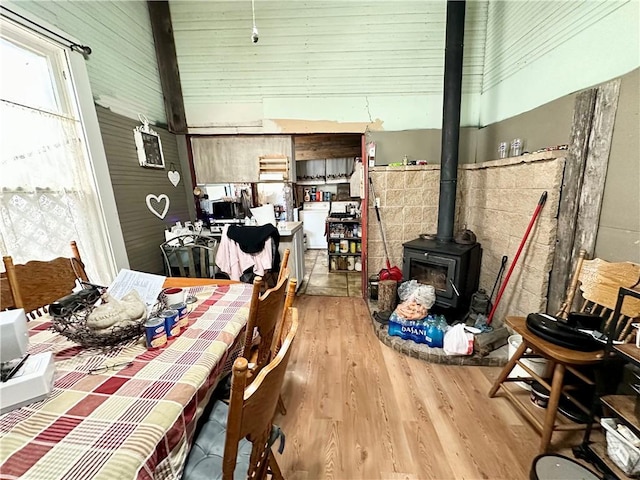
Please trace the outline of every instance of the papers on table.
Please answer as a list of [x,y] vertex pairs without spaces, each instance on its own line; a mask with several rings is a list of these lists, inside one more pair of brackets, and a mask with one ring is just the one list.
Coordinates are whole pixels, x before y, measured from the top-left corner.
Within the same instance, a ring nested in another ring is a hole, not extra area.
[[124,296],[133,290],[137,291],[144,302],[148,307],[154,306],[163,288],[166,277],[164,276],[130,270],[126,269],[122,269],[108,289],[108,292],[115,298],[119,300]]

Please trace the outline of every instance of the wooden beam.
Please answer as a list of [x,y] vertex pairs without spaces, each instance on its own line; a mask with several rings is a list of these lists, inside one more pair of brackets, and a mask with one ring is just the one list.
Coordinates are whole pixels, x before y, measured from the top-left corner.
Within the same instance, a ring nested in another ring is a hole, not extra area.
[[564,299],[572,269],[571,264],[578,207],[578,201],[582,186],[584,167],[588,151],[588,145],[597,93],[596,89],[589,89],[578,94],[575,101],[569,146],[565,160],[565,167],[558,214],[557,240],[555,249],[553,266],[550,277],[547,311],[554,313],[558,311]]
[[152,1],[147,1],[150,17],[156,55],[168,126],[170,132],[176,134],[187,134],[187,125],[180,79],[169,5],[168,0]]
[[580,248],[594,254],[596,242],[609,158],[620,89],[620,79],[616,79],[598,87],[593,120],[589,140],[588,152],[578,206],[578,214],[572,254],[572,259],[578,258]]

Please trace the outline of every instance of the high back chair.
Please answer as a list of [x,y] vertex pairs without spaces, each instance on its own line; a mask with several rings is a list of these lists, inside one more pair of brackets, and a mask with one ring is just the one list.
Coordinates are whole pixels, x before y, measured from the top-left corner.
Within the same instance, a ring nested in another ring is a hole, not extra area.
[[281,261],[279,273],[277,281],[278,283],[282,278],[290,276],[289,275],[288,261],[289,259],[290,253],[290,249],[285,249]]
[[72,254],[71,258],[59,257],[50,261],[30,261],[24,264],[14,264],[11,256],[4,256],[3,260],[9,285],[15,308],[23,308],[28,318],[32,319],[47,313],[49,304],[71,293],[75,285],[76,279],[88,281],[83,264],[75,241],[71,241],[70,245]]
[[8,279],[6,272],[0,272],[0,310],[6,310],[15,308],[15,305],[11,291]]
[[[516,333],[522,336],[522,342],[511,359],[507,363],[491,388],[489,396],[493,398],[500,388],[520,411],[541,433],[539,453],[547,453],[553,432],[563,430],[580,430],[588,428],[588,424],[561,424],[556,422],[558,406],[561,397],[565,397],[586,414],[590,416],[590,409],[571,395],[569,386],[564,385],[565,372],[569,371],[578,379],[592,387],[596,383],[584,373],[584,367],[594,367],[604,363],[606,353],[603,349],[591,352],[579,351],[557,345],[541,338],[529,330],[524,317],[507,317],[506,322]],[[613,317],[620,287],[632,288],[640,283],[640,265],[629,262],[610,263],[600,259],[584,260],[585,252],[580,252],[575,273],[570,286],[566,300],[557,316],[564,317],[570,310],[577,287],[581,291],[583,300],[580,312],[596,314],[605,320],[605,331],[611,331],[618,339],[627,338],[633,319],[640,317],[640,300],[630,298],[617,318]],[[524,378],[536,380],[550,391],[546,412],[542,421],[526,407],[506,385],[507,382],[520,381]],[[552,366],[552,379],[550,384],[520,360],[530,357],[546,358]],[[517,364],[531,376],[507,378],[511,371]]]
[[271,449],[280,432],[273,424],[277,401],[291,353],[291,347],[298,328],[298,317],[296,308],[290,308],[287,313],[289,321],[283,344],[277,355],[257,376],[247,387],[249,370],[247,359],[240,357],[234,363],[232,375],[231,399],[228,406],[223,401],[216,401],[210,412],[206,413],[206,420],[196,439],[187,459],[183,480],[231,480],[235,478],[265,479],[268,473],[275,479],[283,479],[282,474]]
[[[276,286],[268,290],[260,296],[263,282],[262,277],[255,277],[253,284],[253,289],[246,329],[243,357],[252,363],[252,374],[256,374],[272,359],[272,346],[282,319],[288,277],[281,278]],[[258,345],[254,348],[253,340],[255,328],[260,338]]]
[[173,276],[177,269],[179,277],[204,278],[213,278],[214,275],[215,259],[217,248],[217,240],[207,237],[196,235],[195,234],[178,236],[164,242],[160,246],[164,261],[166,271],[169,276]]

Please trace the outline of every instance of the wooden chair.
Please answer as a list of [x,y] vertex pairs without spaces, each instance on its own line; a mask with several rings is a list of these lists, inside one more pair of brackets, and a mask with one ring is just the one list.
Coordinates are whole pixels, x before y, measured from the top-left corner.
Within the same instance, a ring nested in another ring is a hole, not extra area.
[[0,310],[6,310],[15,308],[15,302],[14,302],[9,283],[6,272],[0,272]]
[[284,276],[289,277],[288,261],[290,254],[290,249],[285,249],[281,261],[279,273],[277,281],[279,282]]
[[[296,308],[290,308],[287,312],[289,321],[283,344],[277,355],[257,376],[251,383],[247,386],[249,369],[247,359],[240,357],[234,362],[231,395],[231,400],[228,406],[223,402],[218,401],[214,403],[210,412],[206,413],[207,419],[199,433],[188,456],[183,476],[184,480],[218,479],[229,480],[242,477],[260,480],[271,474],[273,479],[284,479],[271,449],[278,436],[279,428],[273,426],[276,404],[290,356],[292,343],[298,329],[298,317]],[[238,475],[233,475],[236,469],[240,470]],[[224,441],[224,450],[220,447]]]
[[[493,398],[501,386],[507,396],[527,419],[541,432],[540,453],[545,453],[548,449],[554,431],[567,430],[581,430],[587,428],[587,424],[559,424],[556,420],[558,406],[561,396],[567,398],[586,414],[590,414],[590,409],[578,401],[571,395],[570,386],[564,384],[565,371],[569,371],[576,377],[592,387],[595,382],[584,373],[584,367],[594,367],[602,364],[605,359],[605,351],[583,352],[562,347],[542,339],[529,330],[524,317],[507,317],[506,322],[523,340],[513,356],[507,363],[496,380],[489,393]],[[607,328],[619,333],[618,338],[626,338],[626,331],[631,328],[631,320],[640,316],[640,299],[626,302],[619,318],[613,318],[619,287],[632,287],[640,282],[640,266],[629,262],[611,263],[599,259],[585,260],[582,251],[568,293],[567,300],[559,313],[562,317],[564,310],[570,310],[573,302],[573,296],[578,285],[584,301],[580,310],[586,313],[594,313],[606,319]],[[511,371],[517,364],[531,376],[525,378],[536,380],[549,390],[550,394],[543,422],[524,404],[515,395],[504,383],[514,381],[521,381],[524,377],[507,378]],[[550,384],[520,360],[531,357],[545,358],[550,362],[552,370],[552,379]]]
[[[288,278],[284,277],[280,279],[276,286],[268,290],[261,296],[263,280],[261,277],[255,277],[253,284],[253,289],[245,336],[245,343],[242,356],[252,363],[252,371],[255,375],[270,361],[273,355],[272,345],[282,319]],[[253,342],[254,328],[261,339],[256,347]]]
[[28,318],[32,319],[47,313],[49,304],[71,293],[75,285],[76,279],[88,281],[76,242],[72,240],[71,245],[72,258],[59,257],[50,261],[30,261],[24,264],[14,264],[11,256],[4,256],[3,260],[12,297],[15,308],[23,308]]
[[196,235],[179,236],[164,242],[160,245],[165,265],[165,269],[168,276],[174,276],[173,274],[177,268],[180,277],[203,278],[213,278],[215,265],[215,257],[217,249],[217,240],[207,237]]

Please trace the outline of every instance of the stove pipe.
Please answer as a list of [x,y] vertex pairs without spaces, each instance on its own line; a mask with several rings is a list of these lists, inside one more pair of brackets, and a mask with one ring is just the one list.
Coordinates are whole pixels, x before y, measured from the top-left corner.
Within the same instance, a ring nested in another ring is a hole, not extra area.
[[436,238],[440,242],[449,242],[453,240],[453,231],[455,216],[456,188],[459,146],[460,113],[461,99],[465,6],[466,2],[462,0],[447,0],[447,7],[443,104],[443,114],[441,159],[439,204],[437,234]]

